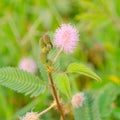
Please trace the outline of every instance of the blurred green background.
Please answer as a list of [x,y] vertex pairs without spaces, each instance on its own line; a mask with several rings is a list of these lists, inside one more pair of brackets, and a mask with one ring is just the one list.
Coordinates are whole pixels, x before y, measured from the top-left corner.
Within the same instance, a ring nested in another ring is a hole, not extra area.
[[[28,56],[32,57],[37,61],[39,54],[39,40],[42,35],[48,31],[52,35],[56,28],[63,23],[70,23],[76,26],[79,31],[80,39],[78,46],[75,50],[74,54],[68,55],[69,59],[65,56],[63,56],[64,59],[67,58],[67,61],[63,63],[63,67],[67,66],[69,62],[74,61],[79,61],[88,65],[102,78],[103,82],[101,83],[97,83],[84,76],[77,76],[75,80],[77,84],[76,87],[78,90],[87,89],[96,89],[101,88],[105,85],[111,82],[120,86],[120,0],[0,0],[0,67],[9,66],[18,66],[19,61],[23,57]],[[48,92],[36,99],[32,98],[16,93],[11,90],[4,87],[0,86],[0,120],[12,120],[14,115],[19,113],[24,114],[26,110],[29,110],[35,106],[35,110],[42,110],[48,106],[52,99]],[[118,110],[112,114],[110,114],[109,120],[120,120],[120,95],[117,95],[115,100],[117,101],[114,107]],[[57,113],[56,115],[53,110],[52,112],[46,114],[43,118],[43,120],[48,120],[58,119]]]

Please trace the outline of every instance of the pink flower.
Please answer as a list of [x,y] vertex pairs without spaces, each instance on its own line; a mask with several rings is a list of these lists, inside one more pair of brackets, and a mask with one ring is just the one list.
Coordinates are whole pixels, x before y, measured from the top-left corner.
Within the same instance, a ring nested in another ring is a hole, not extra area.
[[26,71],[31,73],[35,73],[37,70],[37,66],[33,59],[29,58],[22,58],[19,63],[19,68]]
[[69,24],[62,24],[56,31],[55,33],[54,44],[55,45],[58,47],[63,48],[64,52],[67,53],[72,53],[74,48],[75,48],[78,42],[78,33],[77,29]]
[[76,107],[81,107],[82,106],[85,99],[84,94],[85,93],[78,93],[76,94],[72,97],[72,98],[71,102],[73,106],[73,107],[78,108]]
[[27,113],[24,117],[20,118],[20,120],[39,120],[39,114],[35,112],[31,112]]

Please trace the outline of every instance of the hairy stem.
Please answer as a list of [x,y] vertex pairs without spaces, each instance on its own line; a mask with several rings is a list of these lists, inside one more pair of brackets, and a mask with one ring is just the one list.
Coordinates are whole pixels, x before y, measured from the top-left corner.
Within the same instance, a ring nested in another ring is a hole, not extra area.
[[52,105],[43,111],[39,113],[39,117],[40,116],[44,114],[54,107],[55,105],[56,107],[56,103],[53,103]]
[[49,77],[51,83],[54,96],[54,98],[57,104],[59,110],[61,114],[63,120],[65,120],[64,112],[63,111],[61,106],[57,95],[56,88],[55,88],[52,76],[52,73],[50,72],[48,73]]

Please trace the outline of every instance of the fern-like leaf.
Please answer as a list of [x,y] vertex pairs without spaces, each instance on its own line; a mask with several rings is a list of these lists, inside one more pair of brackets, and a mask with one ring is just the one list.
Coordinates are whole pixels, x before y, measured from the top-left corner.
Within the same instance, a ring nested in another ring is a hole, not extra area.
[[102,119],[104,120],[108,119],[111,114],[113,110],[112,106],[111,108],[112,104],[120,93],[120,91],[119,87],[111,83],[109,83],[107,84],[103,87],[97,92],[96,99],[98,102],[99,110],[101,114]]
[[45,87],[41,80],[36,76],[32,74],[25,71],[21,70],[17,68],[7,67],[3,68],[0,68],[0,85],[2,85],[9,88],[13,90],[21,93],[25,93],[25,95],[30,95],[31,97],[36,96],[40,95],[39,94],[44,92],[45,91]]
[[74,112],[75,120],[81,120],[79,119],[84,120],[101,120],[100,114],[99,111],[97,102],[96,102],[94,97],[92,93],[88,92],[90,93],[86,92],[85,95],[85,101],[83,105],[83,106],[80,107],[75,109]]

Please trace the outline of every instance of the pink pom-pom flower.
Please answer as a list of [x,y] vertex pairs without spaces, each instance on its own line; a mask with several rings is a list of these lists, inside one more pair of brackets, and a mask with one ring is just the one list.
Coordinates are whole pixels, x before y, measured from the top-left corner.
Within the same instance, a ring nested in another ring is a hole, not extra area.
[[76,28],[69,24],[63,24],[56,30],[54,40],[54,45],[58,47],[63,48],[63,51],[66,53],[72,53],[74,48],[75,48],[78,42],[78,32]]
[[21,120],[39,120],[39,114],[35,112],[29,112],[23,117],[19,119]]
[[82,106],[84,102],[85,98],[84,95],[85,94],[81,92],[76,94],[72,97],[72,98],[71,102],[73,106],[73,107],[77,108]]
[[35,73],[37,70],[37,66],[33,59],[29,58],[22,58],[19,63],[19,68],[26,71],[31,73]]

